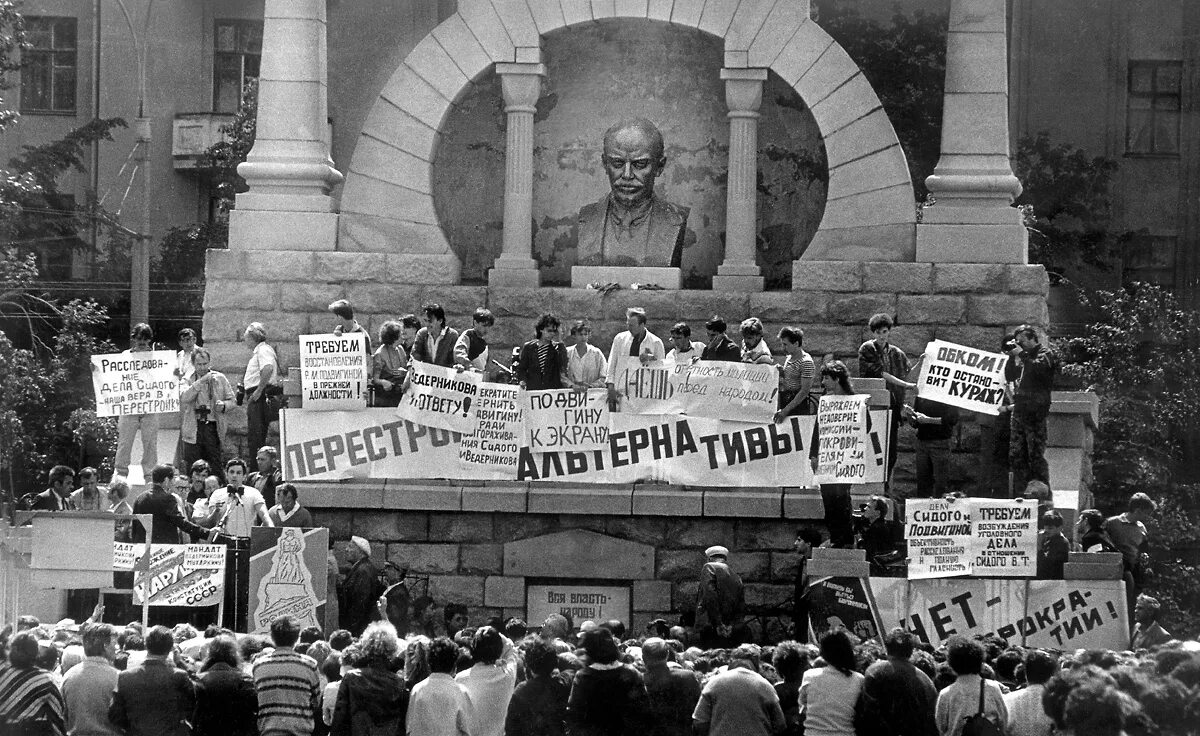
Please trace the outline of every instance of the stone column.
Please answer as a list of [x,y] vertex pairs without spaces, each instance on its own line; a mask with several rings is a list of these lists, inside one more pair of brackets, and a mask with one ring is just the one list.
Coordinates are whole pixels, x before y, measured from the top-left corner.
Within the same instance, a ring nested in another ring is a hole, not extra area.
[[757,130],[763,83],[767,77],[767,70],[759,68],[729,69],[721,69],[721,78],[726,82],[726,102],[729,109],[730,135],[728,170],[725,257],[713,279],[713,289],[719,291],[753,292],[763,290],[764,280],[756,260]]
[[540,285],[540,274],[532,253],[533,138],[534,115],[546,66],[539,63],[497,63],[496,70],[501,77],[506,117],[506,160],[502,252],[489,273],[489,286],[536,287]]
[[259,87],[256,143],[237,171],[247,182],[250,191],[238,195],[230,223],[230,249],[309,250],[332,250],[336,247],[337,217],[330,190],[343,179],[331,162],[328,137],[326,0],[266,0],[264,12],[264,34]]
[[933,174],[925,181],[937,204],[923,211],[923,222],[918,228],[916,260],[922,262],[1026,263],[1028,238],[1018,211],[1009,206],[1022,190],[1009,162],[1006,0],[950,0],[941,156]]

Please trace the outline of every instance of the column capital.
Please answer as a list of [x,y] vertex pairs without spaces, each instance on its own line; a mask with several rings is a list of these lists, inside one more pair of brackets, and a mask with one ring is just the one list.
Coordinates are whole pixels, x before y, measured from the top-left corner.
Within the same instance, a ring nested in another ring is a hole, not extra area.
[[502,90],[506,112],[534,112],[541,88],[541,80],[546,74],[546,66],[540,63],[521,63],[506,62],[496,64],[496,73],[501,76]]
[[720,72],[720,78],[725,81],[726,103],[731,117],[752,114],[756,117],[762,101],[762,88],[768,74],[768,70],[764,68],[723,68]]

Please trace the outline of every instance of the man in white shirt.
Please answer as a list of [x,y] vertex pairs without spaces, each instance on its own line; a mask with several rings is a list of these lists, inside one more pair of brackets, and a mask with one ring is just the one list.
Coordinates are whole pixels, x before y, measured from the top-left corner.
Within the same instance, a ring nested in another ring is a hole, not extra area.
[[249,538],[251,529],[257,519],[263,526],[274,527],[262,495],[256,489],[242,485],[246,475],[246,463],[239,458],[235,458],[226,463],[226,477],[228,485],[213,492],[208,500],[209,514],[201,525],[217,531],[227,537]]
[[413,687],[410,697],[406,719],[406,736],[469,736],[472,716],[472,705],[465,687],[455,681],[454,674],[458,656],[458,646],[447,637],[439,637],[429,644],[428,659],[431,674]]
[[1024,661],[1025,675],[1027,684],[1025,688],[1005,694],[1003,698],[1007,711],[1007,720],[1006,733],[1010,736],[1049,736],[1054,730],[1053,720],[1046,714],[1043,704],[1044,685],[1054,674],[1058,668],[1058,661],[1055,656],[1043,650],[1034,649],[1027,652]]
[[644,309],[637,307],[626,309],[627,330],[615,336],[610,350],[607,375],[607,385],[610,405],[615,405],[623,392],[623,385],[619,389],[617,384],[623,380],[622,368],[630,358],[635,358],[643,365],[659,362],[665,359],[665,350],[663,342],[646,328],[647,316]]

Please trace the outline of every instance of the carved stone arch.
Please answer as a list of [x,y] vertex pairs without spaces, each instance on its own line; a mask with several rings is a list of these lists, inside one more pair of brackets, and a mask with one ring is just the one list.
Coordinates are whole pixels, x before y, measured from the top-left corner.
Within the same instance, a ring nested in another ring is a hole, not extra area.
[[913,261],[915,246],[915,207],[907,163],[894,130],[875,93],[855,63],[829,35],[809,18],[808,2],[800,0],[532,0],[459,0],[457,12],[439,25],[414,48],[391,77],[369,113],[351,159],[341,199],[339,248],[352,251],[401,252],[411,256],[414,274],[427,283],[458,283],[460,266],[438,221],[432,195],[432,168],[439,128],[463,89],[496,62],[539,61],[541,36],[558,28],[610,18],[643,18],[695,28],[724,39],[726,68],[769,68],[792,86],[811,109],[825,143],[829,172],[827,202],[819,228],[803,259],[809,260]]

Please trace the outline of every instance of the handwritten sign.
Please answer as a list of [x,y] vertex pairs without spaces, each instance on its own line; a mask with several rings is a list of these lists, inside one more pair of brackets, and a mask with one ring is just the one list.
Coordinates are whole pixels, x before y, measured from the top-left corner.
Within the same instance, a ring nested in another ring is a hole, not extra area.
[[621,411],[642,414],[677,414],[756,423],[770,423],[778,406],[778,370],[775,365],[740,363],[719,361],[673,362],[657,362],[643,367],[637,359],[624,360],[613,379],[615,386],[623,396]]
[[882,454],[872,441],[867,428],[868,411],[867,407],[868,395],[857,394],[841,396],[826,395],[820,398],[817,418],[819,442],[818,449],[818,463],[815,475],[817,483],[861,484],[884,481],[884,460]]
[[561,614],[569,616],[577,626],[587,619],[598,623],[612,619],[629,622],[631,610],[629,588],[615,586],[561,585],[526,585],[527,619],[531,622],[542,622],[551,614]]
[[920,397],[984,414],[997,415],[1004,398],[1004,370],[1009,356],[989,352],[934,339],[927,345],[917,384],[917,390]]
[[148,570],[141,570],[136,573],[134,585],[134,601],[140,605],[147,602],[151,605],[195,607],[215,605],[221,602],[224,589],[225,547],[221,545],[189,545],[151,544],[150,549],[150,562]]
[[362,409],[366,407],[369,370],[364,332],[341,334],[299,335],[301,388],[304,409],[319,411]]
[[972,574],[993,577],[1031,577],[1036,575],[1037,525],[1037,502],[1023,499],[1001,500],[972,498],[972,530],[969,547]]
[[175,370],[175,355],[169,351],[152,351],[148,352],[96,355],[92,356],[92,375],[97,415],[101,417],[172,413],[179,412],[179,388]]
[[495,479],[506,479],[515,476],[519,448],[524,439],[524,418],[520,406],[519,397],[522,391],[517,385],[484,383],[480,385],[476,401],[476,424],[473,433],[462,436],[459,446],[458,461],[464,472],[479,477]]
[[606,389],[596,389],[580,392],[568,389],[542,391],[526,391],[523,397],[526,421],[526,444],[532,452],[597,450],[607,445],[609,430],[609,414]]
[[481,373],[459,372],[450,368],[414,361],[409,373],[410,386],[406,390],[397,411],[400,417],[425,426],[467,434],[475,430],[478,392],[482,381]]
[[929,499],[911,498],[906,501],[907,526],[906,531],[909,558],[908,579],[924,579],[950,577],[970,574],[971,506],[964,500],[949,501],[941,499]]

